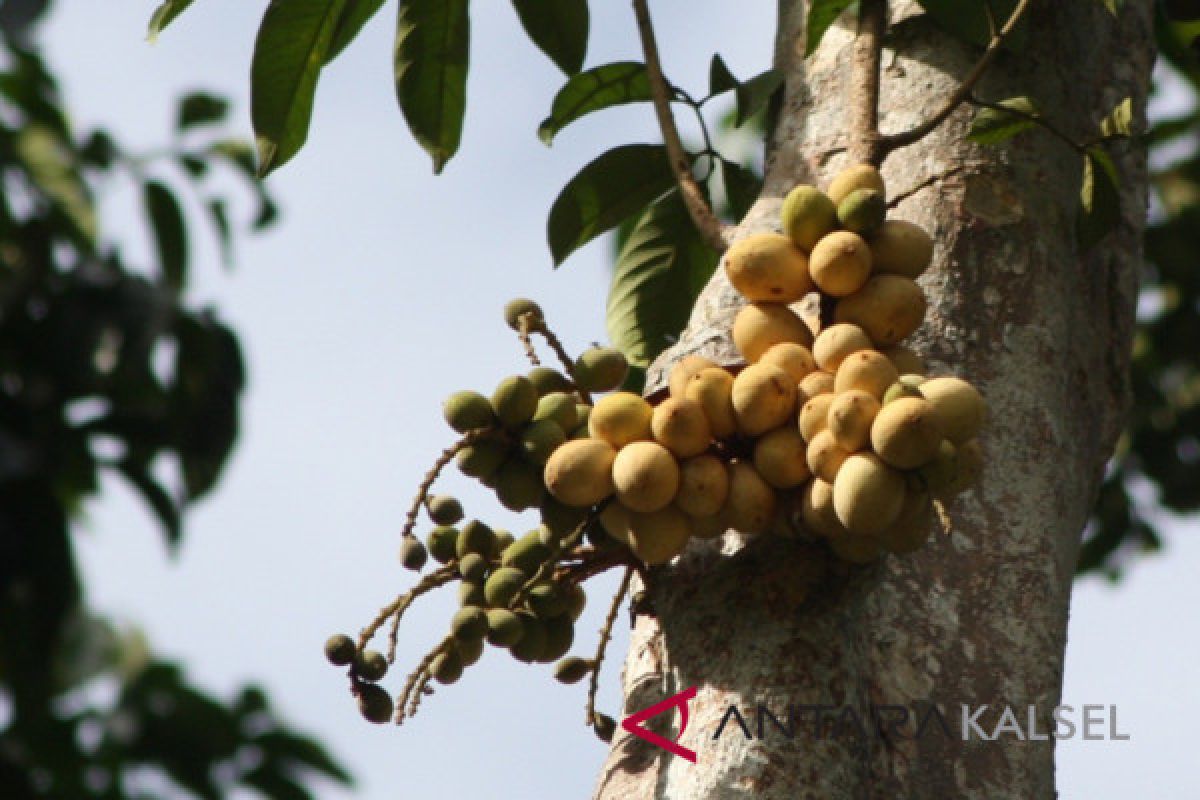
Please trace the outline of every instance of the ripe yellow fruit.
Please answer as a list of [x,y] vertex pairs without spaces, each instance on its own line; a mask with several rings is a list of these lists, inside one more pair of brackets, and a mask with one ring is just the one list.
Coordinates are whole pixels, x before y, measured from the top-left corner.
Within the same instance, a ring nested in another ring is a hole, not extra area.
[[802,250],[809,253],[820,238],[837,227],[836,207],[831,199],[814,186],[801,184],[792,189],[784,200],[780,215],[784,233]]
[[880,543],[890,552],[898,554],[905,554],[914,552],[922,547],[928,539],[932,526],[933,511],[930,494],[925,490],[909,485],[903,506],[896,521],[877,537]]
[[808,399],[801,408],[798,415],[798,427],[802,437],[806,442],[810,442],[821,431],[827,429],[828,411],[836,396],[831,391]]
[[926,231],[916,224],[904,220],[892,219],[884,222],[880,229],[870,237],[869,244],[873,257],[876,272],[901,275],[914,280],[923,273],[931,262],[934,246],[933,240]]
[[980,393],[968,382],[956,377],[941,377],[927,380],[918,387],[922,394],[932,405],[941,419],[946,438],[958,445],[965,443],[977,435],[986,417],[986,404]]
[[692,534],[693,538],[704,540],[710,540],[718,537],[722,535],[728,530],[721,516],[717,515],[702,517],[690,517],[692,526]]
[[866,333],[856,325],[845,323],[838,323],[830,326],[820,331],[815,338],[812,350],[815,361],[821,369],[831,373],[835,372],[845,358],[851,354],[860,350],[872,349],[873,345]]
[[896,521],[904,505],[906,486],[903,474],[884,463],[878,456],[870,453],[858,453],[847,458],[834,480],[834,507],[840,521],[851,534],[871,536],[881,533]]
[[797,385],[783,369],[769,364],[753,364],[742,371],[734,380],[731,397],[738,429],[742,433],[749,436],[757,436],[783,424],[794,416],[797,395]]
[[800,485],[811,477],[806,458],[807,446],[797,429],[791,426],[785,426],[773,430],[761,437],[755,444],[753,456],[753,463],[760,476],[770,485],[779,489],[789,489]]
[[827,416],[827,428],[841,448],[851,453],[861,450],[868,444],[871,436],[872,424],[880,410],[880,402],[874,395],[860,389],[850,389],[835,396],[828,409]]
[[978,440],[973,439],[960,445],[956,450],[955,471],[953,478],[943,490],[943,494],[950,496],[960,493],[974,486],[980,479],[984,466],[982,449]]
[[793,342],[807,347],[812,344],[812,333],[800,317],[785,305],[751,303],[740,310],[735,318],[732,330],[732,338],[737,349],[749,363],[754,363],[772,346],[782,342]]
[[809,442],[806,454],[806,459],[811,472],[815,476],[830,483],[834,482],[845,461],[849,458],[850,453],[838,445],[836,440],[828,429],[824,429],[815,434]]
[[641,396],[628,392],[617,392],[600,398],[596,403],[589,416],[588,422],[589,432],[593,438],[602,439],[618,449],[633,441],[646,440],[652,438],[651,423],[653,409]]
[[809,266],[812,280],[823,293],[836,297],[843,297],[858,291],[868,280],[872,267],[871,252],[865,240],[857,234],[850,231],[834,231],[820,240],[812,250]]
[[687,384],[693,376],[703,369],[717,366],[714,362],[703,356],[696,354],[690,354],[682,358],[672,367],[668,382],[670,395],[674,397],[683,397]]
[[680,475],[677,461],[666,448],[656,442],[638,441],[626,445],[617,454],[612,467],[613,482],[618,500],[631,511],[644,512],[656,511],[671,503],[679,487]]
[[543,474],[546,487],[555,498],[566,505],[577,507],[587,507],[599,502],[612,494],[615,489],[612,476],[612,466],[618,452],[608,443],[597,439],[578,439],[568,441],[557,448],[547,461]]
[[648,513],[630,512],[628,529],[629,547],[638,558],[650,566],[664,564],[683,552],[692,533],[691,521],[688,516],[674,506],[668,506],[657,511]]
[[918,470],[917,477],[929,491],[939,495],[947,494],[945,490],[952,484],[957,473],[957,449],[953,443],[944,438],[940,443],[937,451],[932,459]]
[[921,288],[910,279],[896,275],[881,274],[871,277],[859,291],[840,300],[835,309],[835,322],[851,322],[861,327],[877,346],[885,347],[897,344],[917,330],[923,321],[927,307],[927,301]]
[[675,503],[681,510],[693,517],[710,517],[716,515],[725,504],[729,491],[729,473],[725,463],[713,455],[705,454],[685,460],[679,464],[680,479]]
[[878,400],[882,400],[884,393],[900,378],[894,366],[885,356],[874,350],[862,350],[852,354],[842,361],[835,376],[834,389],[838,394],[853,389],[857,389],[867,392]]
[[878,560],[884,551],[882,546],[876,538],[848,533],[844,536],[830,539],[829,544],[831,550],[842,560],[856,564],[867,564]]
[[850,194],[854,191],[862,189],[870,189],[878,192],[886,197],[886,187],[880,174],[874,166],[867,164],[859,164],[847,168],[834,177],[828,186],[827,194],[836,207]]
[[780,367],[790,375],[795,383],[799,384],[801,380],[816,369],[815,361],[809,349],[803,345],[792,342],[782,342],[771,347],[763,353],[757,363],[768,364]]
[[733,461],[729,467],[730,482],[729,495],[721,513],[722,522],[726,527],[748,534],[757,533],[767,530],[775,515],[777,498],[773,489],[759,474],[751,464],[743,461]]
[[708,420],[714,438],[723,439],[736,433],[736,421],[731,397],[734,378],[731,373],[720,367],[702,369],[690,380],[685,391],[685,397],[700,404]]
[[883,461],[899,469],[916,469],[930,462],[937,454],[944,435],[939,415],[931,403],[920,397],[902,397],[887,404],[879,412],[870,430],[871,446]]
[[814,534],[831,539],[847,535],[846,531],[837,516],[833,504],[833,484],[820,478],[814,478],[802,491],[801,513],[804,524]]
[[755,302],[786,303],[797,301],[813,289],[809,273],[807,256],[786,236],[771,232],[750,235],[738,240],[731,245],[725,255],[725,271],[733,287],[749,300]]
[[915,375],[923,375],[927,372],[924,360],[912,349],[902,345],[898,345],[886,348],[881,351],[892,361],[898,372],[902,375],[910,374]]
[[834,391],[834,374],[823,370],[817,370],[804,377],[798,385],[798,400],[805,400]]
[[654,439],[680,458],[685,458],[703,453],[712,442],[712,432],[703,408],[697,401],[681,397],[668,397],[654,409],[651,420],[651,428]]
[[615,540],[627,546],[631,544],[629,529],[631,512],[619,502],[614,500],[606,505],[600,513],[599,520],[606,533]]

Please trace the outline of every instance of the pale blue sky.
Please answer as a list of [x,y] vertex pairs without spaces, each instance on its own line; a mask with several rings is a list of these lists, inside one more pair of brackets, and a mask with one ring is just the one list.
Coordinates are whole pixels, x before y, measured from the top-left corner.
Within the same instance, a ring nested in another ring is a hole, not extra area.
[[[491,652],[458,685],[429,698],[417,719],[400,730],[361,722],[340,675],[324,664],[319,646],[330,631],[353,631],[412,578],[394,562],[397,535],[413,488],[435,454],[450,440],[438,414],[442,397],[459,388],[489,389],[500,377],[522,368],[520,352],[499,320],[503,300],[518,293],[537,297],[571,348],[602,339],[607,248],[595,244],[554,272],[545,246],[544,219],[557,190],[578,167],[611,145],[658,138],[645,106],[613,111],[571,127],[547,150],[534,135],[562,78],[520,31],[508,2],[474,3],[469,115],[461,153],[436,180],[394,106],[390,78],[392,3],[322,79],[309,147],[270,181],[283,206],[284,224],[270,235],[241,243],[238,269],[230,276],[217,269],[210,240],[198,234],[195,297],[215,301],[240,332],[251,369],[243,438],[219,491],[191,514],[181,559],[169,561],[150,517],[118,480],[106,481],[102,500],[91,504],[78,550],[94,605],[145,628],[160,653],[185,660],[195,681],[223,693],[248,680],[264,682],[290,720],[319,732],[360,778],[358,798],[480,797],[509,800],[587,796],[605,750],[581,724],[583,691],[553,683],[546,667],[530,668]],[[1172,526],[1167,555],[1139,565],[1119,589],[1091,579],[1078,584],[1071,622],[1064,702],[1116,704],[1132,742],[1070,742],[1060,748],[1061,797],[1184,796],[1193,785],[1187,712],[1200,706],[1192,677],[1200,646],[1179,612],[1200,602],[1194,571],[1200,562],[1200,547],[1191,524]],[[130,145],[157,146],[171,125],[175,98],[188,88],[211,87],[234,97],[237,132],[249,136],[246,78],[256,21],[264,4],[232,0],[200,0],[153,48],[143,40],[152,2],[60,2],[45,37],[79,125],[106,124]],[[668,74],[691,89],[703,90],[710,53],[718,50],[743,78],[769,65],[774,3],[744,5],[698,0],[687,5],[655,3]],[[593,37],[588,64],[636,56],[633,22],[628,3],[593,3]],[[451,598],[419,607],[405,625],[401,651],[411,659],[445,631]],[[105,198],[105,225],[126,237],[131,254],[148,252],[133,194],[117,185]],[[495,512],[475,486],[453,477],[448,485],[475,511],[522,531],[533,521]],[[612,579],[599,584],[579,632],[589,651]],[[618,657],[604,673],[602,707],[616,712]],[[627,632],[619,626],[615,652],[622,653]],[[496,774],[520,776],[497,788]]]

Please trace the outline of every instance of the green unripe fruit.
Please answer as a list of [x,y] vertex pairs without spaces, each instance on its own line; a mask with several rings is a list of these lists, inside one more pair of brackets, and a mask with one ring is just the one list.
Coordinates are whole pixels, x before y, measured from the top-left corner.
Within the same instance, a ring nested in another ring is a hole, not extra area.
[[460,583],[458,591],[460,606],[464,607],[471,606],[482,606],[486,605],[486,598],[484,592],[482,582],[476,582],[464,581]]
[[795,244],[807,253],[813,248],[818,240],[837,227],[837,208],[829,197],[815,187],[801,184],[795,187],[785,198],[781,211],[783,232],[790,237]]
[[487,618],[488,630],[485,638],[490,645],[501,647],[509,647],[518,642],[523,634],[524,629],[521,619],[513,611],[498,608],[487,611]]
[[488,631],[487,614],[483,608],[475,606],[465,606],[457,611],[453,616],[451,622],[451,632],[456,640],[462,641],[482,639]]
[[361,715],[368,721],[375,724],[382,724],[390,721],[394,708],[393,701],[389,693],[381,687],[371,684],[366,684],[358,686],[358,697],[357,702]]
[[551,554],[550,549],[540,540],[540,530],[534,530],[525,534],[506,549],[500,559],[503,566],[513,567],[529,575],[534,574]]
[[484,585],[484,595],[487,606],[497,608],[504,608],[509,605],[526,581],[526,574],[515,567],[501,567],[493,572],[487,579]]
[[459,532],[457,528],[447,525],[435,527],[428,535],[427,540],[428,551],[437,562],[444,564],[452,560],[456,557],[457,540],[459,536]]
[[585,429],[585,434],[587,428],[593,406],[588,404],[576,403],[577,427],[581,427]]
[[461,504],[455,497],[448,495],[438,495],[427,498],[426,507],[432,521],[439,525],[455,525],[463,518],[463,509]]
[[556,542],[577,528],[587,515],[587,509],[568,506],[562,503],[547,493],[540,506],[540,515],[543,524],[553,535]]
[[538,393],[532,382],[523,376],[509,376],[500,382],[493,393],[491,403],[501,424],[510,429],[516,429],[531,420],[537,408],[538,400]]
[[541,397],[555,392],[572,392],[573,386],[569,379],[557,370],[543,366],[536,366],[526,376],[537,390]]
[[564,431],[572,431],[579,423],[577,405],[573,396],[565,392],[553,392],[540,397],[533,421],[552,420]]
[[408,570],[418,571],[425,565],[428,554],[424,544],[414,536],[406,536],[403,540],[400,552],[400,559],[403,566]]
[[583,588],[577,584],[571,585],[566,597],[566,613],[572,619],[577,621],[581,615],[586,605],[586,594]]
[[544,624],[529,612],[516,612],[522,626],[522,634],[519,640],[509,648],[515,658],[526,663],[532,663],[539,660],[545,650],[547,639],[547,634]]
[[354,673],[363,680],[374,683],[380,680],[386,675],[388,664],[384,656],[376,650],[365,650],[354,659]]
[[475,553],[486,556],[491,554],[494,544],[494,533],[489,526],[477,520],[470,520],[463,527],[457,538],[456,545],[456,556],[461,559],[469,553]]
[[484,644],[484,637],[475,639],[462,641],[456,641],[455,647],[461,658],[464,667],[472,665],[478,661],[482,655]]
[[609,391],[618,387],[623,383],[628,372],[628,363],[624,355],[614,348],[602,347],[594,347],[582,353],[576,362],[574,371],[581,388],[588,392],[600,392]]
[[838,218],[844,228],[865,236],[869,235],[880,229],[884,222],[887,209],[883,194],[873,189],[859,189],[850,193],[837,207]]
[[833,178],[829,185],[827,193],[834,204],[838,205],[855,190],[864,189],[872,189],[886,196],[886,188],[881,176],[876,168],[869,164],[856,164],[845,169]]
[[503,554],[504,550],[514,542],[514,537],[509,531],[497,529],[494,533],[494,541],[492,553],[493,557],[498,559]]
[[461,472],[465,475],[485,480],[492,476],[508,456],[509,449],[506,443],[499,439],[491,438],[484,438],[462,448],[456,456],[456,463]]
[[446,421],[454,430],[461,433],[490,427],[496,422],[492,406],[487,398],[477,392],[465,390],[450,395],[443,403],[443,414]]
[[616,724],[614,718],[602,713],[595,713],[593,716],[593,728],[597,736],[605,743],[611,743],[615,730]]
[[526,605],[537,616],[541,618],[555,617],[565,613],[567,606],[567,599],[565,594],[559,586],[549,581],[545,581],[532,586],[526,598]]
[[349,664],[354,660],[356,649],[353,641],[350,637],[343,634],[338,634],[329,637],[325,643],[324,650],[326,658],[333,666],[344,666]]
[[[539,465],[544,465],[554,451],[567,440],[565,429],[552,419],[535,420],[522,429],[520,442],[523,456],[530,462]],[[538,470],[538,482],[541,483],[541,471]],[[573,403],[570,410],[574,413]]]
[[564,684],[575,684],[592,671],[592,663],[585,659],[577,657],[569,657],[561,660],[555,665],[554,672],[555,679]]
[[464,666],[459,653],[453,649],[449,649],[434,658],[430,666],[430,672],[435,680],[444,685],[454,684],[461,676]]
[[535,302],[526,298],[515,298],[507,303],[504,308],[503,313],[506,324],[515,331],[520,331],[523,316],[528,329],[535,329],[544,326],[544,315],[539,305]]
[[504,464],[496,475],[494,488],[497,498],[504,507],[512,511],[521,511],[537,506],[540,502],[545,492],[541,471],[538,467],[520,459],[512,459]]
[[476,553],[467,553],[459,562],[459,572],[464,581],[475,583],[483,581],[486,575],[488,566],[487,562],[484,557]]
[[549,663],[555,661],[565,655],[573,644],[574,632],[574,622],[568,616],[556,616],[541,620],[545,635],[545,640],[540,655],[535,659],[542,663]]
[[907,398],[922,398],[923,396],[917,388],[907,383],[902,380],[898,380],[889,387],[884,394],[882,405],[887,405],[897,400]]

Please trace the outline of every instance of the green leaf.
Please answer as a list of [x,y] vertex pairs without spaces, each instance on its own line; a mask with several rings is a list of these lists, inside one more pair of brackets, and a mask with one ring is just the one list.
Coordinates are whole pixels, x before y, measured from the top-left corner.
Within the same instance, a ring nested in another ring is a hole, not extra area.
[[589,12],[587,0],[511,0],[522,25],[532,41],[567,75],[573,75],[579,72],[585,59],[589,32]]
[[808,13],[806,27],[806,42],[805,57],[810,56],[817,48],[827,30],[836,20],[856,0],[812,0]]
[[233,239],[231,226],[229,221],[226,203],[220,199],[211,199],[205,205],[217,235],[222,264],[228,269],[233,267]]
[[186,225],[182,211],[173,193],[158,181],[148,181],[144,187],[144,201],[153,232],[161,270],[167,285],[178,292],[186,284],[187,259],[187,240]]
[[1115,17],[1119,16],[1121,10],[1124,4],[1124,0],[1099,0],[1111,14]]
[[726,196],[732,216],[739,220],[743,218],[757,199],[761,191],[763,182],[760,176],[751,170],[737,163],[721,158],[722,178]]
[[714,54],[710,63],[709,78],[709,89],[710,95],[714,96],[738,87],[739,83],[719,54]]
[[1086,152],[1080,198],[1080,205],[1076,228],[1078,241],[1082,250],[1088,251],[1120,224],[1121,215],[1118,173],[1111,159],[1101,147],[1092,147]]
[[395,78],[398,101],[413,136],[432,157],[434,173],[438,175],[459,147],[466,101],[466,82],[468,67],[469,24],[467,0],[401,0],[395,48]]
[[1101,133],[1104,138],[1121,137],[1129,137],[1134,134],[1133,125],[1133,106],[1131,97],[1126,97],[1101,121]]
[[329,63],[339,56],[344,50],[359,34],[368,21],[375,15],[386,0],[346,0],[343,11],[338,19],[331,42],[325,57],[325,63]]
[[607,304],[606,325],[612,344],[623,352],[632,365],[643,368],[676,339],[686,323],[696,299],[715,269],[719,255],[703,243],[695,229],[677,189],[673,190],[642,213],[617,258]]
[[582,168],[560,192],[551,209],[548,221],[548,239],[555,266],[560,265],[572,252],[646,206],[674,185],[674,177],[663,145],[631,144],[611,149]]
[[573,121],[593,112],[618,105],[636,102],[647,102],[651,100],[649,83],[645,66],[639,62],[615,62],[593,68],[571,77],[558,92],[553,101],[551,113],[540,125],[538,131],[539,138],[547,145],[551,144],[556,134]]
[[62,215],[83,240],[94,243],[96,235],[95,209],[88,189],[72,161],[73,156],[69,144],[50,127],[36,123],[20,128],[16,135],[15,150],[18,160],[27,173],[31,182]]
[[163,527],[168,546],[175,548],[182,538],[182,528],[181,511],[179,505],[171,496],[168,491],[157,482],[145,465],[125,460],[116,465],[119,471],[148,504]]
[[149,24],[147,37],[152,43],[157,40],[158,35],[176,18],[186,10],[192,4],[193,0],[165,0],[156,10],[153,14]]
[[1032,128],[1037,124],[1031,117],[1040,117],[1040,112],[1033,100],[1025,95],[999,101],[997,105],[1005,108],[981,108],[972,121],[967,138],[977,143],[987,145],[998,144]]
[[783,73],[774,69],[769,69],[759,75],[743,83],[739,84],[736,90],[737,110],[735,124],[738,128],[765,106],[783,83],[784,77]]
[[[1002,28],[1016,7],[1018,0],[919,0],[920,4],[938,25],[957,38],[978,46],[985,46],[991,41],[991,30],[988,20],[987,8],[989,4],[993,10],[996,28]],[[1006,39],[1003,46],[1016,53],[1023,49],[1027,33],[1027,20],[1023,19]]]
[[265,13],[256,39],[251,69],[251,116],[257,139],[260,177],[266,175],[292,158],[307,139],[317,81],[345,0],[272,0]]
[[225,120],[229,110],[229,102],[225,98],[205,92],[194,92],[187,95],[180,101],[176,125],[176,129],[182,132],[198,126],[220,123]]

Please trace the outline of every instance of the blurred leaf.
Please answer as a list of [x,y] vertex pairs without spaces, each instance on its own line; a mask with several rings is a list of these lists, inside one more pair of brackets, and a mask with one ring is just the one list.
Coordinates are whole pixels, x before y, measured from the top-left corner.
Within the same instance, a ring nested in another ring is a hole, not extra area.
[[292,158],[307,139],[318,77],[326,56],[345,0],[271,0],[263,17],[256,39],[251,68],[251,116],[257,139],[259,159],[258,173],[263,177]]
[[766,107],[772,96],[782,86],[784,79],[783,73],[777,70],[770,69],[743,83],[739,84],[736,90],[737,107],[736,124],[739,127],[761,110]]
[[148,38],[151,42],[156,41],[159,34],[192,4],[193,0],[165,0],[154,12],[149,23]]
[[207,175],[209,168],[209,163],[205,158],[192,154],[184,153],[178,156],[178,162],[181,168],[188,176],[194,180],[201,180]]
[[182,537],[182,523],[179,505],[175,501],[167,490],[156,481],[145,464],[136,463],[127,459],[117,464],[117,469],[150,507],[161,524],[169,547],[173,550],[179,545]]
[[1131,97],[1126,97],[1101,121],[1101,134],[1105,137],[1129,137],[1133,135],[1133,110]]
[[999,101],[995,104],[1005,108],[984,107],[979,110],[972,121],[967,139],[985,145],[993,145],[1001,143],[1036,126],[1036,122],[1031,117],[1040,117],[1040,112],[1031,98],[1027,96],[1019,96]]
[[551,113],[540,125],[538,131],[539,138],[547,145],[551,144],[556,134],[572,122],[592,112],[618,105],[652,100],[645,66],[639,62],[615,62],[593,68],[571,77],[558,92],[553,101]]
[[222,123],[227,116],[229,109],[229,102],[224,98],[207,92],[194,92],[185,96],[180,102],[176,127],[178,131],[185,131],[198,126]]
[[438,175],[459,147],[465,111],[469,48],[468,0],[403,0],[400,6],[395,48],[395,78],[398,101],[413,136],[432,158],[434,173]]
[[368,21],[379,11],[385,0],[345,0],[344,9],[338,19],[325,59],[325,63],[329,63],[340,55],[344,50],[359,34]]
[[1093,147],[1086,151],[1079,214],[1077,221],[1077,238],[1082,250],[1089,250],[1120,223],[1120,210],[1119,178],[1110,157],[1100,147]]
[[734,162],[721,158],[721,166],[722,178],[731,213],[736,220],[742,219],[757,199],[762,189],[763,180],[755,172]]
[[567,75],[573,75],[579,72],[585,60],[589,28],[589,12],[587,0],[512,0],[522,25],[532,41]]
[[709,77],[709,92],[711,96],[715,96],[738,86],[738,82],[719,54],[714,54],[710,62]]
[[810,56],[817,48],[827,30],[846,9],[856,2],[854,0],[812,0],[809,7],[806,28],[806,40],[805,57]]
[[313,738],[284,730],[273,730],[254,738],[256,743],[271,760],[284,763],[292,762],[296,765],[315,770],[327,777],[344,784],[352,782],[349,773],[329,755],[323,746]]
[[168,285],[177,292],[186,286],[188,254],[187,232],[183,212],[172,192],[160,182],[148,181],[144,187],[144,202],[156,244],[160,268]]
[[96,235],[95,212],[89,192],[72,161],[73,156],[69,144],[48,127],[38,124],[22,127],[16,134],[15,150],[31,181],[62,214],[83,240],[94,242]]
[[588,164],[568,182],[553,204],[548,218],[548,240],[556,267],[574,251],[598,235],[614,227],[624,218],[643,208],[674,185],[674,177],[663,145],[631,144],[611,149]]
[[227,269],[231,269],[233,265],[233,239],[232,230],[229,222],[226,204],[222,199],[211,199],[205,204],[206,209],[216,231],[222,264]]
[[1115,17],[1119,16],[1120,11],[1124,3],[1124,0],[1099,0],[1111,14]]
[[80,150],[80,158],[83,164],[101,169],[108,169],[113,163],[117,156],[117,148],[112,138],[106,131],[99,130],[91,132]]
[[[995,16],[995,23],[997,30],[1003,27],[1017,5],[1018,0],[917,0],[936,23],[954,36],[969,43],[983,47],[991,41],[991,32],[986,8],[990,5]],[[1024,47],[1027,36],[1027,18],[1023,18],[1004,42],[1004,47],[1015,52],[1020,52]]]

